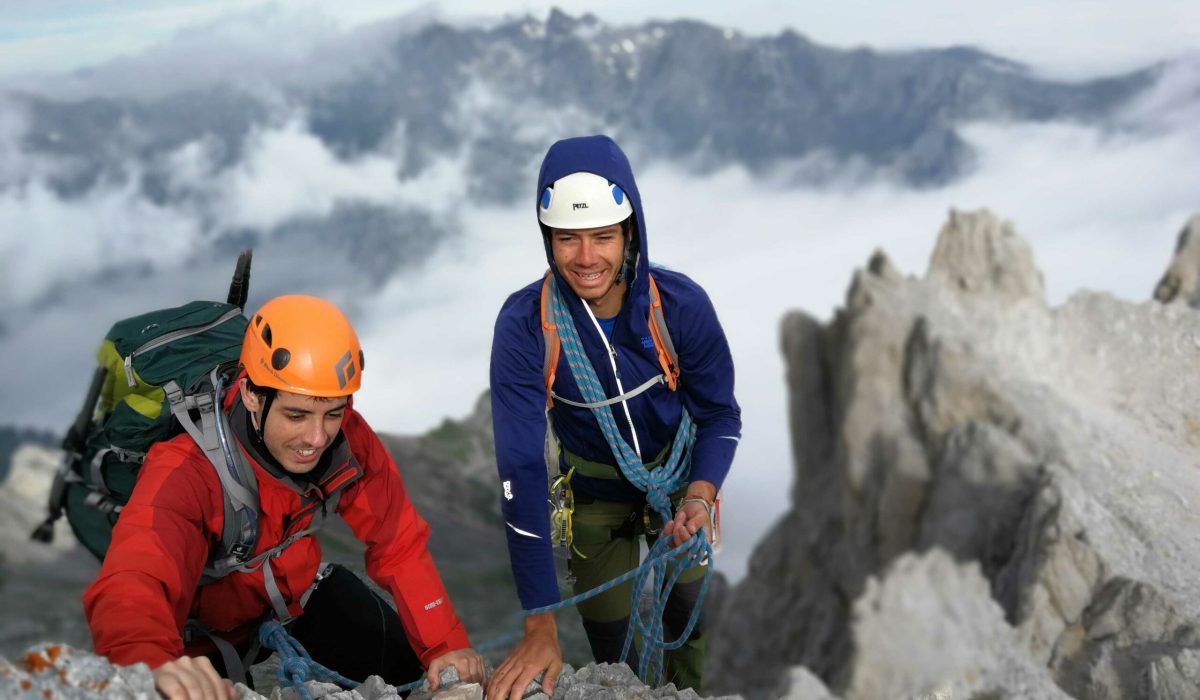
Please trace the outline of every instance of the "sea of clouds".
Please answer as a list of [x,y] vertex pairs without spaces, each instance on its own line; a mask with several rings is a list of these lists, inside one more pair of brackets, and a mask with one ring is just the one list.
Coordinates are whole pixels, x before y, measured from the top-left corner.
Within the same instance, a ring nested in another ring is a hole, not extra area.
[[[55,192],[50,179],[77,166],[67,158],[31,152],[24,140],[33,125],[21,102],[0,95],[0,351],[9,370],[0,391],[0,423],[63,430],[77,409],[98,341],[116,318],[152,308],[223,295],[237,250],[246,241],[257,245],[251,307],[282,291],[326,294],[348,309],[361,334],[368,361],[357,406],[379,430],[416,433],[467,412],[486,385],[492,323],[507,294],[540,276],[546,265],[533,211],[536,160],[512,176],[528,184],[528,197],[502,205],[474,202],[468,192],[469,152],[445,153],[414,174],[401,176],[404,130],[371,152],[342,156],[306,128],[303,115],[276,104],[277,118],[255,127],[234,167],[219,168],[215,143],[198,137],[152,165],[132,159],[123,167],[134,175],[152,166],[167,174],[165,188],[183,196],[160,201],[146,196],[133,176],[71,196]],[[1103,124],[987,122],[967,125],[959,132],[977,153],[970,173],[948,186],[916,190],[864,174],[860,163],[790,163],[757,173],[736,165],[701,176],[679,161],[635,159],[653,261],[686,272],[708,290],[727,333],[737,368],[737,394],[743,408],[744,436],[725,490],[723,571],[739,578],[754,542],[787,505],[791,473],[783,363],[778,350],[778,321],[795,308],[827,320],[841,302],[853,271],[881,248],[904,273],[920,275],[950,209],[988,208],[1005,218],[1031,243],[1053,305],[1084,287],[1143,303],[1168,262],[1181,224],[1200,211],[1200,60],[1180,59],[1170,65],[1154,88]],[[238,51],[263,51],[231,28],[211,29],[161,48],[45,85],[13,84],[55,97],[170,92],[170,76],[189,86],[228,76]],[[392,212],[406,235],[424,235],[423,254],[371,271],[301,225],[350,207]],[[406,28],[391,24],[371,29],[357,42],[312,31],[321,39],[246,74],[250,82],[329,80],[332,57],[346,57],[346,69],[367,64],[385,33]],[[604,126],[591,115],[528,110],[524,136],[545,141]],[[493,103],[485,91],[468,90],[450,120],[481,132],[494,110],[524,107]],[[846,170],[819,187],[796,185],[792,173],[816,166]],[[186,59],[219,54],[223,60],[188,71]]]

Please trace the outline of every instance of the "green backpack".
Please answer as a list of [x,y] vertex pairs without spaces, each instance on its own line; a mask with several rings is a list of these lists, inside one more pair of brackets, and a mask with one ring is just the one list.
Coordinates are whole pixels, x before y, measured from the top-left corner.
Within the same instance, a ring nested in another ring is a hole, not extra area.
[[247,320],[243,313],[248,286],[251,252],[240,255],[227,302],[195,301],[178,307],[156,310],[117,322],[106,335],[97,354],[98,364],[81,412],[63,440],[65,455],[50,496],[48,517],[31,536],[38,541],[51,542],[54,523],[64,512],[78,540],[102,561],[107,550],[117,518],[130,496],[145,455],[153,444],[187,431],[202,447],[219,472],[223,484],[251,481],[245,493],[253,495],[253,503],[241,504],[251,496],[231,497],[227,486],[224,550],[214,555],[214,562],[231,555],[242,560],[254,549],[257,521],[246,507],[257,508],[257,491],[252,472],[237,449],[230,449],[222,428],[221,391],[235,379]]

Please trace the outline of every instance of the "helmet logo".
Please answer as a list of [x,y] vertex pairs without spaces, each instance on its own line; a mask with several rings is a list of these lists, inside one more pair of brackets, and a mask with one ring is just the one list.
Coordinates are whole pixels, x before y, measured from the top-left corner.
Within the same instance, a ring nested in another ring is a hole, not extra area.
[[335,369],[340,389],[344,389],[349,381],[353,378],[357,371],[355,367],[352,363],[352,353],[348,350],[342,358],[337,363]]
[[573,204],[573,210],[588,209],[588,206],[586,202],[577,202]]
[[279,348],[272,353],[271,364],[275,370],[280,371],[286,367],[290,361],[290,351],[284,348]]

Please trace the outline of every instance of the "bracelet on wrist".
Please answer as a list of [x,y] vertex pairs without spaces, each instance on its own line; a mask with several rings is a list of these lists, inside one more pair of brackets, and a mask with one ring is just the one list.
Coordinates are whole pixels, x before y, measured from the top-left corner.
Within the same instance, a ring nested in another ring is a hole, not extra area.
[[694,497],[690,498],[684,498],[680,503],[680,508],[689,503],[698,503],[704,506],[708,519],[708,532],[710,537],[716,537],[713,504],[706,499],[699,497]]

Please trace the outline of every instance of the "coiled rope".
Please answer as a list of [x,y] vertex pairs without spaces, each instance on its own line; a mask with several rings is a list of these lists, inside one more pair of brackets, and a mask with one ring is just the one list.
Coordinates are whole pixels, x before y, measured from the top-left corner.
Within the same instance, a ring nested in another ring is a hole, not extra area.
[[[665,640],[662,618],[670,591],[681,574],[696,563],[713,560],[711,548],[702,528],[689,549],[682,545],[673,551],[663,537],[657,540],[644,564],[631,572],[636,576],[631,605],[631,622],[620,659],[627,659],[636,634],[641,634],[643,642],[639,666],[643,682],[653,687],[659,679],[664,651],[676,649],[684,644],[697,622],[713,568],[707,566],[700,593],[685,629],[677,640]],[[682,409],[680,422],[668,458],[662,466],[653,470],[646,469],[637,453],[621,436],[610,405],[597,405],[591,410],[626,480],[647,494],[647,502],[665,523],[672,518],[670,496],[690,477],[691,449],[695,441],[695,424],[686,408]],[[584,349],[569,308],[557,284],[551,283],[553,315],[563,350],[582,396],[589,403],[601,404],[608,398],[594,368]],[[636,602],[648,579],[652,580],[652,604],[647,615],[643,616]],[[670,556],[676,550],[688,551],[686,556]]]
[[320,681],[330,681],[348,688],[357,685],[355,682],[314,661],[301,644],[287,632],[286,628],[278,620],[268,620],[259,627],[259,638],[264,646],[273,650],[280,656],[281,664],[277,671],[277,676],[281,687],[295,687],[304,700],[313,700],[304,684],[311,676]]

